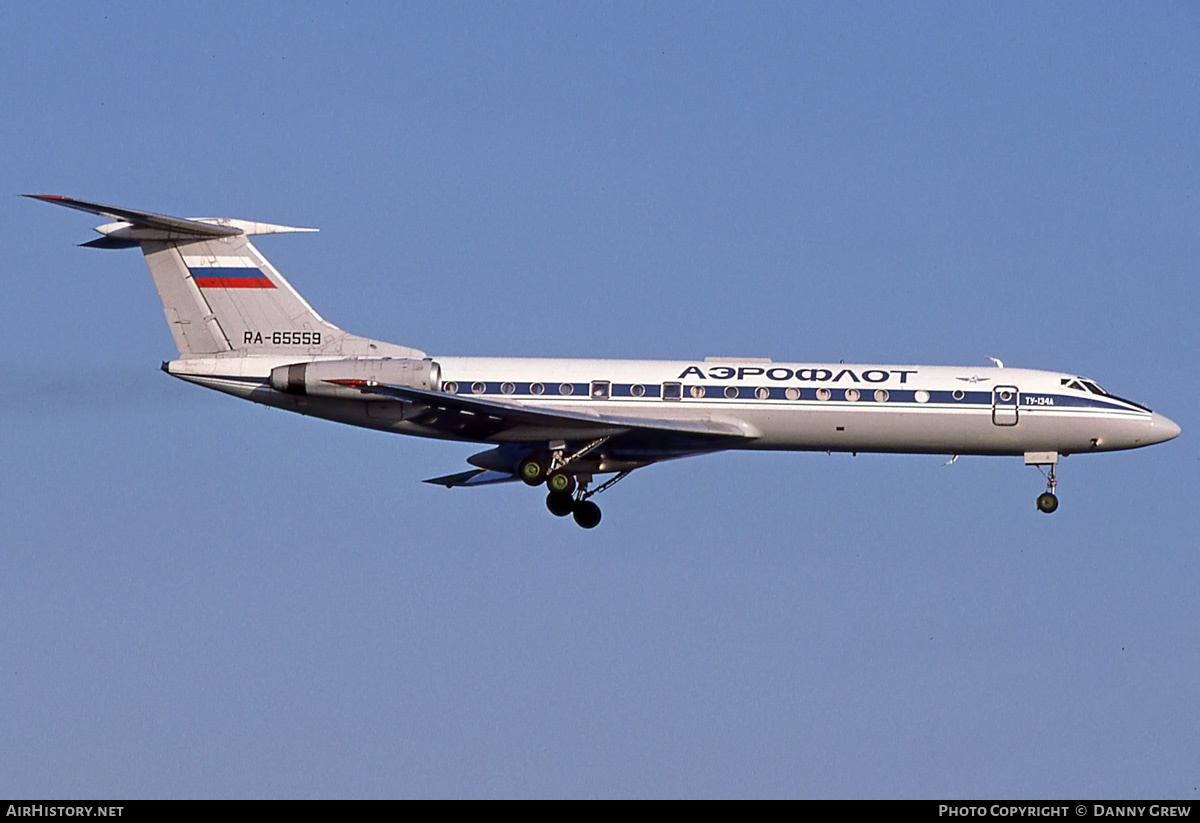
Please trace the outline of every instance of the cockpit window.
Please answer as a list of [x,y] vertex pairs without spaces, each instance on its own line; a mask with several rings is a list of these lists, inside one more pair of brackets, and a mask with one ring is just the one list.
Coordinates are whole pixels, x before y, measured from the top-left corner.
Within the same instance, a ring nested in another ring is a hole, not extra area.
[[1087,392],[1103,396],[1109,396],[1109,394],[1093,381],[1082,378],[1065,378],[1061,381],[1064,386],[1070,389]]
[[1067,388],[1078,390],[1102,396],[1107,398],[1134,406],[1150,413],[1150,409],[1140,404],[1112,394],[1106,391],[1095,382],[1082,377],[1072,378],[1061,378],[1061,384]]

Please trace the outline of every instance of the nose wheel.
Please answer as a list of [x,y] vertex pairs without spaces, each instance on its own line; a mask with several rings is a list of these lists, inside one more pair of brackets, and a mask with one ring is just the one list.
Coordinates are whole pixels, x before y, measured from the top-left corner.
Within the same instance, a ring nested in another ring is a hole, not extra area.
[[1037,506],[1040,511],[1047,514],[1053,513],[1058,507],[1058,500],[1055,494],[1048,491],[1039,495],[1037,499]]

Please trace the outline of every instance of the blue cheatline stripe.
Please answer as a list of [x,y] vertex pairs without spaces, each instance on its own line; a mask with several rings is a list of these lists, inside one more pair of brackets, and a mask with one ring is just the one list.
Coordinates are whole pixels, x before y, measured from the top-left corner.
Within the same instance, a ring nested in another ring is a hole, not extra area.
[[[754,386],[725,384],[695,383],[682,385],[683,401],[723,402],[818,401],[818,390],[824,388],[831,392],[827,403],[878,406],[893,404],[912,404],[916,406],[962,407],[989,411],[993,406],[992,391],[938,390],[924,390],[930,396],[925,403],[917,403],[916,396],[921,389],[911,388],[898,389],[867,385],[862,387],[796,386]],[[456,394],[524,398],[557,398],[590,399],[590,383],[491,381],[447,380],[444,385],[454,384]],[[1018,408],[1022,411],[1051,411],[1058,409],[1141,412],[1105,399],[1032,391],[1021,393],[1021,402],[996,400],[997,408]],[[662,384],[637,384],[611,383],[609,397],[636,400],[658,399],[662,397]],[[859,393],[858,401],[847,401],[846,392],[855,388]],[[705,389],[702,397],[692,396],[693,387]],[[874,395],[877,390],[886,392],[886,398],[878,401]],[[1043,402],[1027,403],[1026,396],[1041,398]],[[644,389],[644,394],[636,395],[632,392],[635,385]],[[788,397],[789,388],[798,391],[798,397]],[[767,389],[767,397],[757,396],[760,389]],[[483,392],[475,392],[474,385],[482,384]],[[542,388],[541,393],[531,390],[536,385]],[[570,391],[562,391],[562,385],[570,386]],[[727,396],[727,389],[735,390]]]
[[[991,392],[964,392],[962,399],[954,399],[952,391],[931,391],[928,403],[917,403],[915,399],[916,389],[889,389],[887,401],[875,401],[874,390],[861,389],[862,396],[858,402],[846,402],[843,388],[831,389],[834,395],[820,406],[844,408],[848,407],[885,408],[889,406],[903,406],[906,410],[930,408],[940,411],[952,411],[955,406],[974,411],[992,411]],[[753,394],[758,387],[740,386],[739,398],[725,398],[723,385],[706,385],[706,395],[702,398],[691,398],[689,385],[684,385],[683,402],[762,402],[784,400],[816,408],[816,388],[804,387],[795,402],[786,398],[787,387],[769,387],[772,395],[764,401]],[[559,394],[560,383],[541,383],[544,389],[542,394],[534,394],[530,389],[536,382],[513,382],[513,392],[507,395],[501,390],[507,381],[484,381],[485,394],[497,399],[513,398],[590,400],[588,383],[571,383],[573,395]],[[1021,405],[1018,410],[1023,413],[1068,410],[1072,412],[1101,412],[1116,411],[1145,416],[1147,412],[1089,398],[1079,398],[1065,395],[1030,392],[1034,396],[1050,398],[1056,401],[1053,405]],[[657,399],[661,393],[661,384],[612,384],[612,395],[636,400]],[[202,377],[211,379],[264,385],[270,382],[265,378],[219,375],[174,375]],[[472,381],[444,381],[444,387],[453,384],[457,389],[453,394],[472,395]],[[630,387],[635,385],[645,386],[646,394],[639,398],[629,393]],[[1001,404],[997,407],[1004,410],[1015,409],[1012,404]]]

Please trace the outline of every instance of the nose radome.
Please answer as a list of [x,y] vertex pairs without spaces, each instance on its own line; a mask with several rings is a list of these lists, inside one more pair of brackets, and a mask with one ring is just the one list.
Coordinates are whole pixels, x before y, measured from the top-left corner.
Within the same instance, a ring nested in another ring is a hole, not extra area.
[[1168,418],[1158,413],[1153,413],[1151,421],[1151,443],[1161,443],[1172,439],[1178,436],[1181,432],[1180,427]]

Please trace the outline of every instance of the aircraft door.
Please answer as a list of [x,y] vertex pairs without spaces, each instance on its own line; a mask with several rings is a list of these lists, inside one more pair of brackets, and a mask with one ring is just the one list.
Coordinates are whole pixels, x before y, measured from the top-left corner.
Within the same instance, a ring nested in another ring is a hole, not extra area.
[[992,391],[992,419],[995,426],[1015,426],[1018,422],[1020,393],[1016,386],[995,386]]

